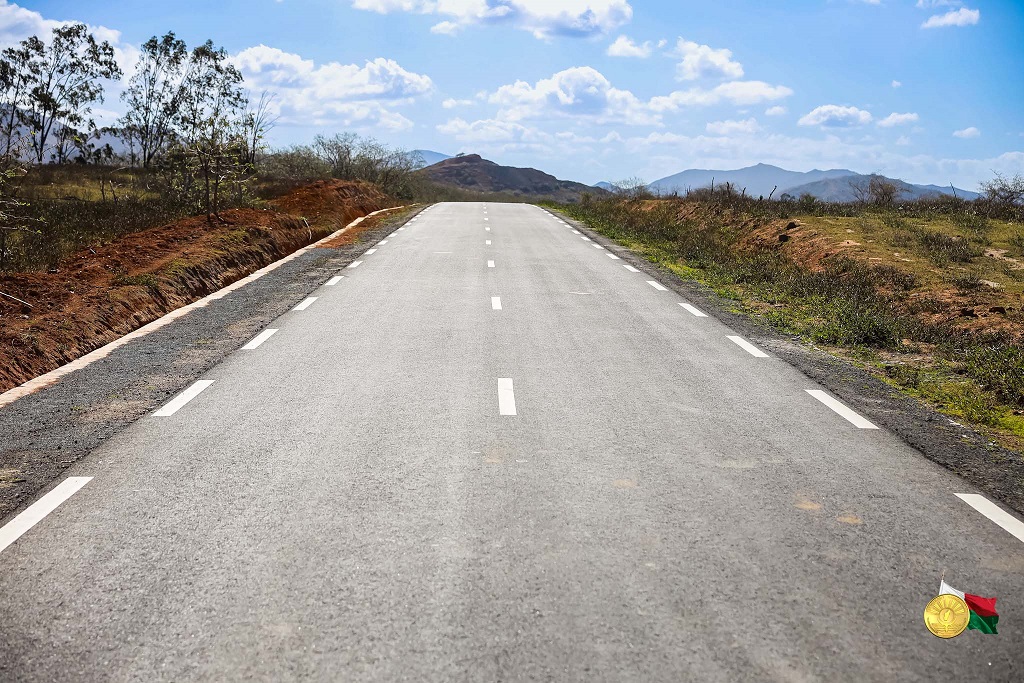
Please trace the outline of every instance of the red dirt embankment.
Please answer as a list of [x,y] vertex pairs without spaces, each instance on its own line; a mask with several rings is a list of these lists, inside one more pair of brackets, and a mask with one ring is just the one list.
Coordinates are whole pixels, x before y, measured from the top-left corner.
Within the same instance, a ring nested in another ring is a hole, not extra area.
[[[295,191],[270,203],[276,210],[237,209],[221,212],[222,222],[209,223],[205,217],[193,217],[125,236],[112,242],[76,253],[61,262],[56,272],[0,274],[0,291],[27,302],[31,307],[0,296],[0,393],[86,354],[182,306],[199,299],[327,235],[359,217],[394,204],[374,186],[365,183],[322,181]],[[354,241],[361,226],[344,235]]]

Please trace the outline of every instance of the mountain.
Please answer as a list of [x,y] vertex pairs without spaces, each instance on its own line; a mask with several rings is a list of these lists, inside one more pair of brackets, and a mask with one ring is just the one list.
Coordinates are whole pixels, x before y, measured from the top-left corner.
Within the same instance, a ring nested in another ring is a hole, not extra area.
[[753,166],[736,170],[687,170],[658,180],[648,185],[652,190],[665,195],[674,192],[685,193],[687,189],[695,189],[707,187],[713,182],[717,186],[730,182],[738,192],[746,189],[747,194],[756,197],[762,195],[766,197],[776,188],[775,197],[787,188],[827,179],[853,175],[857,175],[852,171],[843,169],[817,170],[806,172],[796,172],[765,164],[758,164]]
[[570,181],[565,181],[533,168],[520,168],[500,165],[474,154],[468,154],[447,159],[417,171],[434,182],[451,185],[470,191],[506,193],[521,196],[552,199],[565,202],[577,201],[583,192],[602,193],[601,189]]
[[[854,188],[855,185],[866,186],[872,176],[853,174],[845,177],[833,178],[809,183],[786,189],[785,193],[797,197],[805,193],[810,194],[823,201],[838,202],[847,202],[858,201],[857,193]],[[915,185],[896,179],[885,178],[899,187],[901,191],[899,199],[904,200],[914,200],[952,194],[951,188],[932,185]],[[956,188],[956,196],[965,199],[976,199],[979,194]]]
[[[844,169],[814,170],[807,172],[796,172],[765,164],[758,165],[731,171],[723,170],[687,170],[651,183],[649,188],[662,194],[675,192],[684,193],[688,189],[697,189],[709,186],[713,181],[716,187],[730,181],[738,192],[745,188],[749,196],[767,196],[776,188],[773,198],[777,198],[785,193],[795,196],[808,192],[823,201],[846,202],[857,200],[850,182],[866,182],[871,176]],[[903,199],[915,199],[942,194],[950,195],[954,192],[949,186],[916,185],[889,178],[904,190]],[[979,194],[956,188],[956,195],[967,200],[978,198]]]
[[592,186],[607,191],[613,192],[618,188],[610,182],[606,181],[600,181]]
[[452,156],[429,150],[418,150],[420,149],[411,151],[413,155],[418,155],[422,161],[416,168],[423,168],[451,158]]

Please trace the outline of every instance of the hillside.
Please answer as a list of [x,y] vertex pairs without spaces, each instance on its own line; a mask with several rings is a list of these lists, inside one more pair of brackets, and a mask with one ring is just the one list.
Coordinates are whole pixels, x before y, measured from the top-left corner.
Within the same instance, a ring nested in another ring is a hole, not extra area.
[[434,182],[476,192],[503,193],[534,198],[545,198],[563,202],[576,202],[583,192],[604,193],[600,189],[574,182],[562,180],[534,168],[520,168],[500,165],[474,154],[447,159],[416,172]]
[[[806,193],[813,195],[820,200],[834,202],[851,202],[857,200],[857,193],[855,187],[859,185],[866,185],[871,176],[854,174],[847,176],[825,179],[786,189],[785,193],[795,196],[799,196]],[[902,192],[900,196],[900,200],[914,200],[951,193],[951,189],[947,187],[916,185],[893,179],[888,179],[899,187]],[[957,188],[956,195],[965,199],[972,199],[977,198],[978,194]]]
[[453,157],[450,155],[430,150],[419,149],[413,150],[412,154],[418,156],[420,162],[416,167],[417,169],[427,167]]
[[[865,181],[872,176],[845,169],[814,170],[806,172],[796,172],[766,164],[757,165],[735,170],[687,170],[655,181],[649,185],[650,189],[663,195],[706,187],[713,182],[717,187],[729,181],[739,191],[746,189],[747,196],[768,196],[775,187],[774,199],[785,193],[795,196],[809,192],[820,200],[842,202],[854,201],[856,197],[849,183],[861,180]],[[890,178],[905,190],[903,199],[913,199],[940,194],[952,194],[952,188],[933,185],[915,185]],[[977,193],[955,188],[957,196],[967,199],[977,198]]]

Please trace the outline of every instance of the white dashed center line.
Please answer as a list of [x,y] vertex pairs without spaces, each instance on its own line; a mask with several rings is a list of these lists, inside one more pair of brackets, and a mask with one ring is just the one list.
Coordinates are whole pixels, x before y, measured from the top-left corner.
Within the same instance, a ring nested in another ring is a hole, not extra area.
[[604,247],[598,244],[593,244],[594,248],[600,249],[604,249]]
[[22,512],[0,529],[0,553],[89,482],[93,477],[69,477],[63,481],[52,490]]
[[755,357],[764,358],[770,357],[768,355],[741,337],[739,336],[729,335],[728,338],[743,349]]
[[199,380],[192,385],[154,413],[154,416],[171,416],[211,385],[213,384],[213,380]]
[[495,266],[495,262],[492,260],[488,260],[487,265],[490,268],[494,268]]
[[679,303],[679,305],[697,317],[707,317],[707,315],[695,307],[687,303]]
[[503,416],[513,416],[517,415],[514,395],[513,380],[510,378],[498,378],[498,390],[499,414]]
[[349,264],[348,268],[353,269],[358,267],[362,262],[363,261],[356,260],[358,261],[354,261],[350,264]]
[[492,309],[495,310],[502,310],[502,307],[500,297],[491,297]]
[[244,350],[252,350],[257,348],[264,342],[276,333],[278,329],[271,328],[265,330],[258,335],[241,348]]
[[490,227],[485,227],[486,232],[487,231],[490,231]]
[[329,279],[325,284],[325,286],[333,286],[337,285],[344,276],[335,276]]
[[878,429],[878,427],[824,391],[822,390],[805,390],[812,396],[857,427],[863,429]]
[[[1011,515],[982,495],[957,493],[955,495],[976,510],[1019,540],[1024,542],[1024,523]],[[0,541],[0,550],[4,546]]]
[[370,248],[372,249],[368,249],[365,253],[365,255],[371,255],[377,251],[377,249],[375,248]]
[[318,297],[308,297],[292,309],[294,311],[302,311],[306,309],[310,306],[316,301]]
[[619,259],[621,258],[616,255],[611,253],[607,253],[609,254],[605,254],[611,259],[616,260],[621,260]]
[[578,235],[580,234],[579,231],[575,230],[572,230],[572,233]]
[[659,283],[655,281],[647,281],[647,283],[655,289],[659,291],[667,291],[667,289]]
[[491,240],[486,240],[485,243],[487,245],[491,245]]
[[624,265],[624,268],[631,272],[636,273],[640,272],[639,270],[630,265]]
[[378,247],[387,244],[387,240],[381,240],[377,245]]

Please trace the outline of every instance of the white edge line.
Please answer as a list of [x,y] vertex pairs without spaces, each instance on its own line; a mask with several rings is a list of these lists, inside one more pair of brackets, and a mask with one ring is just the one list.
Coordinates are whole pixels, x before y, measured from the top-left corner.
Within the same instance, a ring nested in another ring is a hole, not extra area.
[[878,429],[878,427],[824,391],[822,390],[806,390],[807,393],[824,404],[845,419],[857,427],[863,429]]
[[211,385],[213,384],[213,380],[198,380],[189,387],[177,395],[177,396],[154,413],[154,416],[162,417],[171,416]]
[[362,262],[363,261],[357,260],[348,265],[347,268],[352,269],[357,268]]
[[650,286],[659,291],[667,291],[667,289],[659,283],[655,281],[646,281]]
[[499,415],[506,416],[513,416],[517,415],[514,393],[513,382],[512,378],[498,378],[498,389]]
[[746,340],[739,336],[732,335],[728,335],[727,338],[734,342],[734,343],[754,357],[763,358],[769,357],[767,353],[764,352]]
[[492,309],[495,310],[502,310],[502,307],[500,297],[491,297]]
[[623,267],[629,271],[635,273],[641,272],[639,270],[634,267],[630,265],[624,265]]
[[89,482],[93,477],[68,477],[42,497],[14,518],[0,529],[0,553],[4,550]]
[[294,311],[304,311],[316,301],[318,297],[308,297],[301,302],[292,309]]
[[688,311],[692,314],[697,317],[708,317],[707,315],[695,307],[690,304],[680,302],[679,305]]
[[956,496],[1020,541],[1024,542],[1024,523],[1008,513],[981,494],[971,494],[955,493]]
[[486,240],[485,243],[487,245],[491,245],[491,240]]
[[299,249],[231,284],[196,301],[178,308],[123,336],[73,361],[0,394],[0,408],[20,398],[28,395],[53,384],[63,376],[88,365],[107,356],[121,346],[158,330],[192,311],[203,307],[256,280],[309,251],[335,238],[356,226],[366,219],[381,213],[403,209],[405,205],[378,210],[358,218],[342,228],[313,243]]
[[604,249],[604,247],[603,246],[598,244],[594,244],[593,247],[599,249]]
[[375,248],[370,248],[372,249],[368,249],[365,253],[365,255],[371,255],[377,251],[377,249]]
[[617,255],[610,253],[608,253],[607,256],[612,259],[615,260],[620,260],[620,256],[619,258]]
[[268,328],[262,332],[241,348],[244,350],[252,350],[257,348],[279,330],[275,328]]
[[495,266],[495,261],[492,260],[488,260],[487,262],[487,266],[490,268],[494,268]]
[[325,283],[325,286],[333,286],[337,285],[344,276],[337,275],[331,278]]

